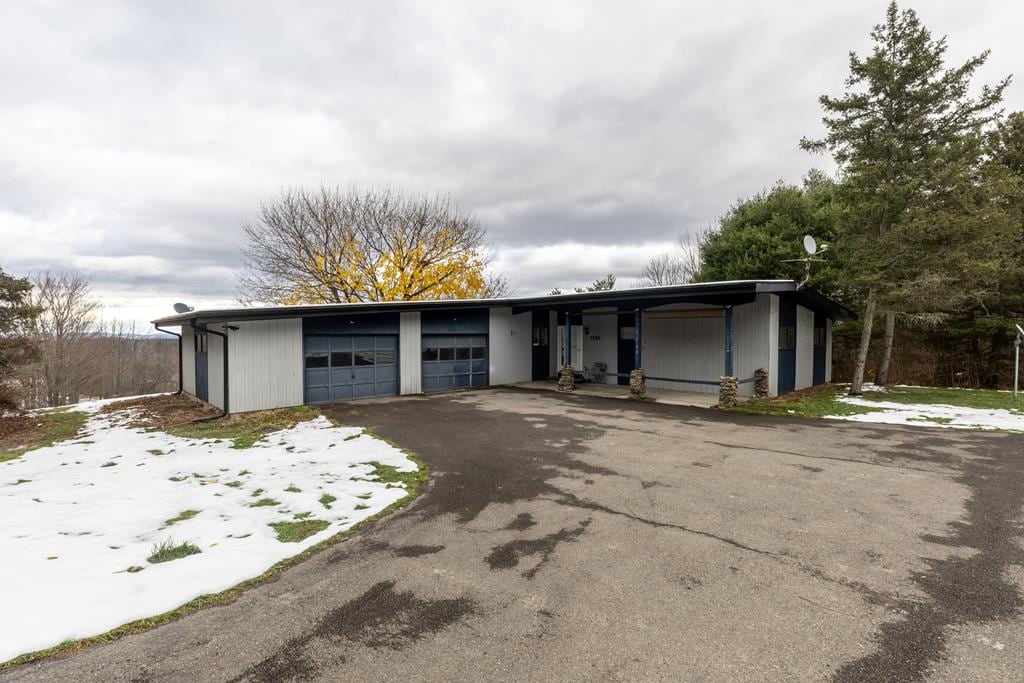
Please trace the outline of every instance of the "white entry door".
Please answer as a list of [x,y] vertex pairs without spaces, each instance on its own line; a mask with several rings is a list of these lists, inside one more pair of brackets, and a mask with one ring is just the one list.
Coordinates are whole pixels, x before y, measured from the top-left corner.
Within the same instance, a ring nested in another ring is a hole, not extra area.
[[[583,368],[582,352],[583,334],[583,325],[573,325],[571,329],[571,363],[574,369],[579,370]],[[564,363],[564,351],[565,335],[564,326],[560,325],[558,328],[557,362],[556,367],[561,368]]]

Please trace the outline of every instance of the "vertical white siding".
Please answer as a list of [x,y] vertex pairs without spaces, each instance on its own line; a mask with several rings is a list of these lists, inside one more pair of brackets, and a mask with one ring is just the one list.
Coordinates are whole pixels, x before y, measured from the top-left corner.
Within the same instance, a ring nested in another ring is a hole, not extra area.
[[182,387],[184,392],[195,395],[196,389],[194,331],[191,325],[183,325],[181,329],[182,337],[182,353],[181,357],[182,369]]
[[528,312],[513,315],[511,306],[490,308],[489,323],[489,384],[494,385],[530,381],[532,374],[532,344],[531,336],[532,314]]
[[[676,379],[705,380],[718,381],[724,371],[724,318],[669,318],[651,319],[645,312],[642,330],[642,364],[646,375]],[[718,392],[717,386],[650,380],[647,384],[652,388],[701,392]]]
[[813,385],[813,345],[814,323],[814,312],[808,309],[797,305],[796,376],[795,388],[800,389],[809,387]]
[[779,350],[779,328],[780,300],[777,295],[771,294],[769,296],[770,307],[769,324],[769,338],[768,342],[770,359],[768,368],[769,372],[769,392],[770,396],[778,396]]
[[[617,372],[618,349],[618,330],[616,314],[602,314],[600,315],[583,315],[582,322],[586,332],[583,336],[582,363],[585,368],[594,368],[594,363],[599,362],[607,364],[607,372],[612,374]],[[609,376],[598,380],[604,383],[617,384],[617,377]]]
[[421,318],[419,310],[400,313],[399,360],[399,368],[400,394],[405,395],[422,393],[421,336]]
[[[770,340],[770,333],[772,306],[771,301],[773,296],[766,294],[760,294],[754,303],[734,307],[733,332],[733,358],[734,372],[741,380],[753,377],[756,370],[760,368],[768,369],[771,363]],[[753,395],[754,383],[740,384],[739,394],[745,396]]]
[[830,319],[826,319],[826,342],[825,365],[825,382],[832,382],[832,331],[833,321]]
[[[229,330],[229,393],[230,412],[237,413],[301,405],[303,401],[303,354],[302,321],[298,318],[232,323],[238,330]],[[214,360],[214,343],[220,344],[220,339],[210,334],[210,396],[213,403],[215,368],[220,368],[220,362]]]
[[[207,335],[208,343],[208,395],[209,403],[219,408],[224,409],[224,391],[223,374],[224,368],[223,339],[218,335],[211,333]],[[218,331],[222,331],[225,327],[217,325]]]

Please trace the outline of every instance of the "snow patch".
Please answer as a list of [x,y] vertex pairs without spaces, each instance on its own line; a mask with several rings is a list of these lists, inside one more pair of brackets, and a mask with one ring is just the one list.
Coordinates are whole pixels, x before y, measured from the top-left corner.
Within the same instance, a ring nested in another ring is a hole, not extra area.
[[[92,414],[78,438],[33,451],[0,466],[0,586],[4,586],[3,618],[0,622],[0,662],[68,640],[100,634],[127,622],[163,613],[204,594],[217,593],[264,572],[272,565],[383,510],[408,495],[405,486],[378,481],[370,461],[412,473],[418,466],[399,450],[354,428],[338,428],[323,416],[271,434],[249,449],[233,449],[230,441],[185,438],[123,426],[131,411],[97,413],[108,401],[92,401],[67,408]],[[279,542],[271,523],[296,521],[300,519],[325,520],[330,526],[300,542]],[[156,544],[169,539],[197,544],[202,553],[159,564],[146,562]],[[189,509],[199,511],[194,517],[166,524]],[[251,506],[266,497],[277,505]],[[328,507],[319,501],[325,495],[335,497]]]
[[847,396],[839,396],[836,400],[842,403],[878,409],[866,413],[847,415],[830,415],[825,418],[864,422],[965,429],[1024,431],[1024,414],[1002,409],[973,408],[939,404],[908,404],[893,402],[869,400]]

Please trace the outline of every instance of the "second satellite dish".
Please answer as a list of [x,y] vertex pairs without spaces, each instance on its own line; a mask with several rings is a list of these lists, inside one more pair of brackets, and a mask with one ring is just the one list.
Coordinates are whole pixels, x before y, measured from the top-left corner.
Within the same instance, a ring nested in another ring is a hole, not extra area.
[[815,239],[810,235],[805,235],[803,239],[803,245],[806,252],[811,255],[815,255],[817,252],[817,245]]

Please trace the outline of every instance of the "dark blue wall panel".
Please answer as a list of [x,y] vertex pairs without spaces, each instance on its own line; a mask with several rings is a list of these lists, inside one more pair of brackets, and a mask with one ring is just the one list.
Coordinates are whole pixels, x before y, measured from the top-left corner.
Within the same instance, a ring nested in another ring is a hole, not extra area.
[[394,313],[356,314],[341,316],[312,317],[303,319],[303,334],[399,334],[399,313]]
[[485,308],[479,309],[467,309],[444,311],[422,311],[421,316],[421,334],[447,334],[464,333],[487,334],[489,330],[489,311]]

